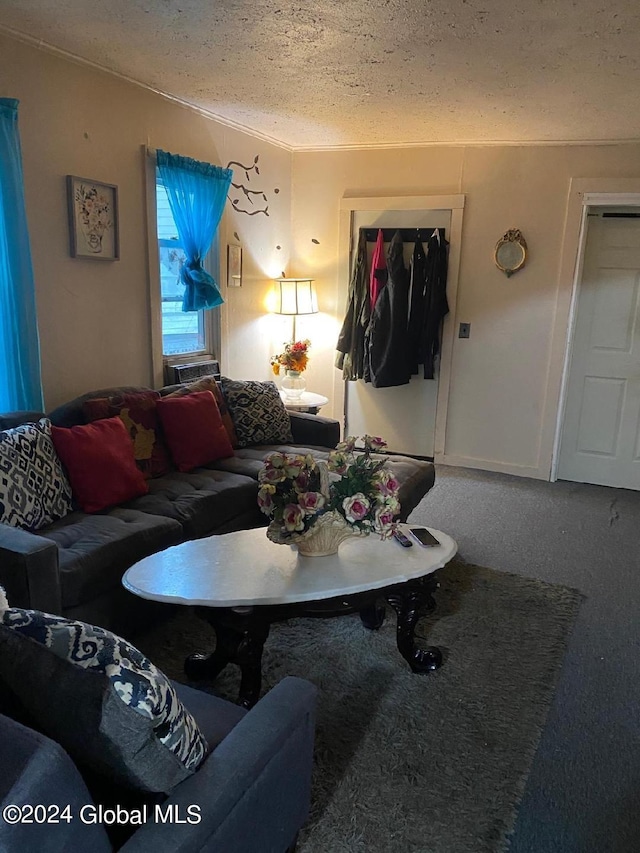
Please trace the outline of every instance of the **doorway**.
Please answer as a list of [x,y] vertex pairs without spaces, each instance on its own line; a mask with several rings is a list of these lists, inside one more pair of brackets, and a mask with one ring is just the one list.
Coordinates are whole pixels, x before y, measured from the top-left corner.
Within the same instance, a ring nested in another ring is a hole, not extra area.
[[366,433],[380,435],[387,441],[389,450],[419,456],[433,457],[437,463],[444,460],[447,414],[459,269],[464,195],[438,196],[348,197],[341,199],[340,226],[340,249],[338,291],[338,316],[344,316],[351,271],[352,250],[356,244],[359,227],[445,227],[449,244],[447,287],[449,313],[444,320],[437,381],[414,378],[408,386],[374,389],[362,382],[344,382],[341,371],[336,370],[334,376],[334,396],[343,406],[345,434],[360,435]]
[[[364,381],[348,382],[345,391],[345,429],[352,435],[371,434],[382,437],[387,441],[390,451],[429,458],[434,456],[438,370],[433,380],[424,380],[422,373],[412,377],[408,384],[390,387],[376,388]],[[451,210],[385,210],[381,211],[355,211],[353,217],[353,247],[358,245],[357,235],[360,228],[408,228],[443,229],[448,240],[451,223]],[[404,245],[404,265],[409,268],[414,244],[408,241]],[[367,269],[371,267],[374,244],[370,243],[367,248]]]
[[640,207],[593,207],[587,211],[582,273],[579,279],[575,303],[574,328],[565,386],[565,404],[557,467],[557,478],[567,480],[640,490]]

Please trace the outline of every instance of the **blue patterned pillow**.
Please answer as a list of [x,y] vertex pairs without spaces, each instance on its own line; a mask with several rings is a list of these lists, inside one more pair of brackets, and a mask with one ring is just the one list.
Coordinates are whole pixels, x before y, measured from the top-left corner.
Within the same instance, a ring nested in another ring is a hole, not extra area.
[[16,527],[37,530],[68,514],[72,508],[72,495],[71,488],[51,439],[51,422],[46,417],[36,423],[26,424],[0,432],[0,522]]
[[222,376],[222,387],[224,396],[236,430],[239,448],[250,445],[292,443],[291,422],[274,381],[232,380]]
[[101,628],[32,610],[0,609],[0,679],[35,722],[41,731],[59,742],[77,762],[140,790],[168,793],[175,785],[193,773],[206,756],[207,744],[195,720],[183,705],[170,682],[147,658],[125,640]]

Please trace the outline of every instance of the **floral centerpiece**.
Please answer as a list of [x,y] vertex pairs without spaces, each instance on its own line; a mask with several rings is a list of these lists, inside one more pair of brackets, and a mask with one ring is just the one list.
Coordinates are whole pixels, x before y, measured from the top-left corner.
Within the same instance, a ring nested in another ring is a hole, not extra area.
[[273,372],[276,376],[280,374],[280,369],[282,365],[286,370],[296,373],[301,373],[306,369],[308,362],[308,353],[311,343],[309,339],[286,343],[283,352],[272,356],[270,362]]
[[311,455],[273,453],[266,457],[259,475],[258,505],[271,520],[266,534],[271,540],[283,544],[296,544],[300,553],[311,556],[335,553],[341,541],[349,536],[376,533],[385,538],[391,536],[396,526],[394,519],[399,512],[398,482],[388,469],[384,458],[372,458],[372,452],[383,448],[387,445],[381,438],[364,435],[362,452],[356,448],[357,438],[349,437],[330,452],[327,462],[315,460]]

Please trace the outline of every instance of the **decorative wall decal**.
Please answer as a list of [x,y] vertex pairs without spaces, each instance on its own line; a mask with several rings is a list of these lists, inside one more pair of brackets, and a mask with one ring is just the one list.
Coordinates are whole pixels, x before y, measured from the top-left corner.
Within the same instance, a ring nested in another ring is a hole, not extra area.
[[277,250],[281,250],[281,246],[279,245],[277,245],[276,248]]
[[312,238],[312,243],[319,245],[320,244],[318,240],[314,238]]
[[238,234],[234,230],[234,238],[239,242],[240,242],[240,238]]
[[279,194],[279,188],[275,188],[274,191],[275,194]]
[[[232,207],[239,213],[244,213],[250,216],[258,214],[263,214],[269,217],[268,206],[268,200],[264,191],[258,190],[248,189],[244,183],[234,183],[232,180],[232,187],[242,192],[245,198],[243,202],[238,198],[231,198]],[[251,179],[250,172],[255,172],[256,175],[261,175],[258,167],[259,155],[256,155],[252,165],[248,166],[238,161],[231,161],[227,164],[227,168],[231,168],[237,166],[244,170],[247,185]],[[264,208],[259,208],[254,210],[250,210],[240,206],[242,204],[247,204],[254,205],[253,196],[259,196],[265,204]]]

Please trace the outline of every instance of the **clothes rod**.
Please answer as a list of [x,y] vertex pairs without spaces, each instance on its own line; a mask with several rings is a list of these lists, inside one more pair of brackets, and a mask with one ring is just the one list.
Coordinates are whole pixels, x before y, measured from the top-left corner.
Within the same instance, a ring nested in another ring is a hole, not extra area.
[[367,242],[376,242],[379,230],[383,231],[383,238],[386,243],[390,242],[396,233],[400,232],[403,242],[413,242],[417,240],[424,241],[428,241],[437,230],[441,238],[445,238],[445,228],[409,228],[405,227],[401,228],[392,228],[386,227],[381,229],[369,227],[359,228],[361,235],[364,231],[365,238]]

